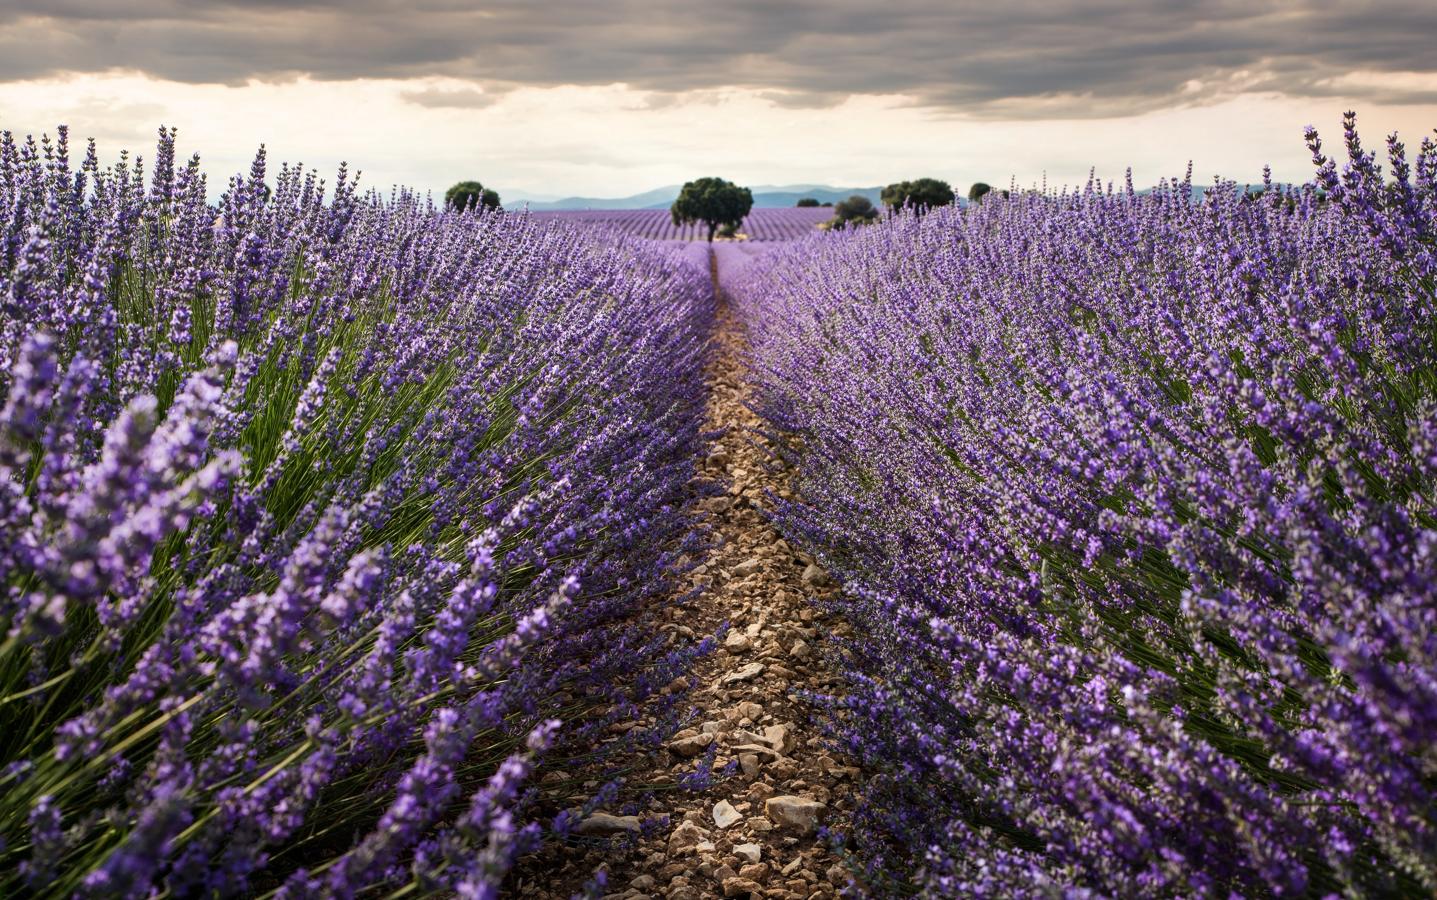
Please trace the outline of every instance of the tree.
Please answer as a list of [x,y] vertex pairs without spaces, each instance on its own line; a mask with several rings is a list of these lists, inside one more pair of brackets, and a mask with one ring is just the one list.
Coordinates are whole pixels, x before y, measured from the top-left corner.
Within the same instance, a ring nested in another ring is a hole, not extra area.
[[501,209],[500,197],[497,192],[484,188],[479,181],[464,181],[455,184],[445,192],[445,205],[448,209],[460,211],[481,207],[488,209]]
[[975,182],[970,188],[967,194],[967,200],[975,202],[981,200],[981,198],[992,190],[991,186],[982,182]]
[[860,195],[852,195],[848,199],[838,202],[834,207],[835,216],[829,223],[829,227],[833,229],[840,229],[853,225],[867,224],[877,219],[879,211],[867,197]]
[[820,206],[819,202],[816,198],[806,197],[798,200],[795,205],[801,208],[816,208]]
[[736,231],[752,208],[753,202],[751,191],[747,188],[741,188],[726,180],[715,177],[706,177],[684,184],[678,197],[671,206],[671,216],[675,225],[693,224],[701,222],[707,226],[709,242],[713,241],[715,233],[720,226],[732,226]]
[[955,198],[953,190],[947,182],[931,178],[922,178],[912,181],[906,181],[890,184],[882,190],[880,197],[884,204],[895,209],[907,206],[923,209],[951,204]]

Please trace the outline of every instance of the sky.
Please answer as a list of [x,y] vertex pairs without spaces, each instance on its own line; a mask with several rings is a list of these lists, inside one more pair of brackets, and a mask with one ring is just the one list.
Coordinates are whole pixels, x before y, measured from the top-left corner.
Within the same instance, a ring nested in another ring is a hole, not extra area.
[[302,162],[327,174],[345,160],[374,188],[401,184],[438,192],[459,179],[476,179],[510,197],[622,196],[709,174],[749,184],[815,183],[859,187],[924,176],[944,178],[961,190],[976,179],[996,184],[1080,184],[1090,169],[1115,180],[1130,166],[1139,185],[1180,174],[1191,159],[1198,177],[1257,181],[1266,162],[1279,180],[1304,181],[1311,171],[1301,129],[1312,123],[1335,145],[1343,110],[1354,109],[1369,146],[1396,129],[1414,146],[1437,125],[1437,4],[1430,0],[1152,0],[983,0],[542,0],[249,0],[0,0],[0,129],[37,135],[68,124],[73,138],[94,137],[106,159],[123,149],[149,154],[160,125],[178,127],[181,152],[198,152],[216,181],[244,168],[262,142],[274,161]]

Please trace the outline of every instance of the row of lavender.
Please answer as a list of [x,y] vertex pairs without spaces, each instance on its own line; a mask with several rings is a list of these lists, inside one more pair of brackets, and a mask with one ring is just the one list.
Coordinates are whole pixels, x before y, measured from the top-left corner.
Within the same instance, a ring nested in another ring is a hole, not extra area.
[[862,637],[837,650],[850,679],[848,701],[833,701],[837,736],[875,772],[853,836],[873,890],[959,896],[1107,895],[1429,895],[1437,891],[1437,147],[1426,139],[1414,166],[1393,138],[1385,175],[1348,120],[1346,164],[1326,158],[1314,133],[1315,183],[1244,200],[1228,189],[1192,203],[1186,182],[1146,195],[1097,188],[897,219],[854,235],[777,249],[772,268],[749,268],[732,287],[755,335],[754,358],[772,425],[801,440],[801,501],[779,507],[781,527],[816,551],[845,585],[840,607]]
[[[527,214],[538,220],[545,222],[553,221],[585,226],[597,226],[636,237],[661,240],[701,241],[706,239],[706,226],[700,224],[676,225],[667,209],[642,209],[638,210],[604,210],[540,211]],[[750,241],[764,242],[793,240],[812,234],[819,225],[832,217],[831,208],[762,208],[752,210],[738,231]]]
[[[548,754],[588,754],[612,717],[627,717],[686,665],[686,654],[621,623],[639,603],[670,590],[681,556],[695,541],[679,512],[699,439],[702,361],[712,301],[706,271],[652,245],[546,227],[524,216],[441,214],[410,195],[361,195],[343,169],[331,186],[295,166],[267,172],[263,155],[211,205],[198,160],[176,161],[172,133],[163,133],[147,179],[139,158],[102,169],[93,150],[74,166],[62,131],[58,143],[0,139],[0,587],[0,896],[228,895],[347,896],[377,888],[491,897],[513,859],[541,837],[525,775]],[[568,812],[544,826],[562,834],[575,824]]]

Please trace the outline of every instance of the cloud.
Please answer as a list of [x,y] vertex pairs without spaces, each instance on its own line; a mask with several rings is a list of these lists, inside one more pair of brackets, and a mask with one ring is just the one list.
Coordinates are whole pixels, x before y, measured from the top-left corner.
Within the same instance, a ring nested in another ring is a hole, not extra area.
[[[658,96],[731,87],[762,90],[783,107],[830,105],[850,95],[899,95],[946,113],[1007,118],[1122,116],[1178,105],[1200,106],[1252,91],[1311,98],[1358,93],[1393,102],[1428,102],[1437,92],[1437,57],[1430,45],[1437,28],[1437,5],[1428,0],[1161,0],[1145,4],[1106,0],[894,0],[880,5],[869,0],[735,0],[718,7],[708,0],[495,0],[193,0],[140,0],[118,5],[106,0],[11,0],[0,13],[0,80],[30,79],[72,72],[139,71],[156,78],[193,83],[426,77],[481,82],[486,89],[421,90],[407,98],[418,105],[476,108],[491,103],[491,86],[626,85]],[[1357,84],[1342,80],[1351,72],[1365,73]]]
[[491,106],[497,102],[499,98],[495,92],[468,88],[447,89],[439,88],[427,88],[420,90],[409,90],[401,92],[402,98],[409,103],[428,108],[446,108],[479,109]]
[[840,105],[851,95],[839,92],[829,91],[766,90],[759,93],[759,97],[777,107],[785,109],[830,109]]

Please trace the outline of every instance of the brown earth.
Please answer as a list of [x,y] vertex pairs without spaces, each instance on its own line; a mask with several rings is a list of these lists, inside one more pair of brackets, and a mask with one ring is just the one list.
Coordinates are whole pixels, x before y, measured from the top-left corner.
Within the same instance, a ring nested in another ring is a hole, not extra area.
[[[785,542],[760,513],[769,492],[789,497],[789,475],[759,430],[762,421],[745,405],[750,393],[743,364],[745,338],[737,318],[723,302],[717,320],[714,352],[707,373],[709,399],[705,429],[723,431],[700,464],[701,474],[724,485],[725,495],[695,500],[694,513],[718,538],[708,560],[689,575],[690,583],[708,587],[696,600],[663,609],[664,627],[680,639],[699,640],[729,621],[730,629],[715,651],[702,659],[687,679],[697,718],[628,778],[634,784],[670,784],[692,770],[711,744],[717,744],[716,770],[735,760],[738,770],[704,792],[674,789],[659,792],[639,818],[595,814],[580,829],[589,844],[549,848],[522,863],[510,884],[513,897],[566,899],[602,864],[608,868],[607,898],[685,900],[718,897],[782,898],[789,900],[835,897],[849,881],[849,872],[812,831],[815,825],[843,826],[852,809],[860,772],[826,750],[817,711],[795,693],[838,691],[839,679],[826,665],[821,652],[824,637],[847,629],[812,602],[834,588],[811,559]],[[592,841],[610,834],[624,839],[644,819],[667,816],[667,825],[629,842],[630,848],[594,847]]]

